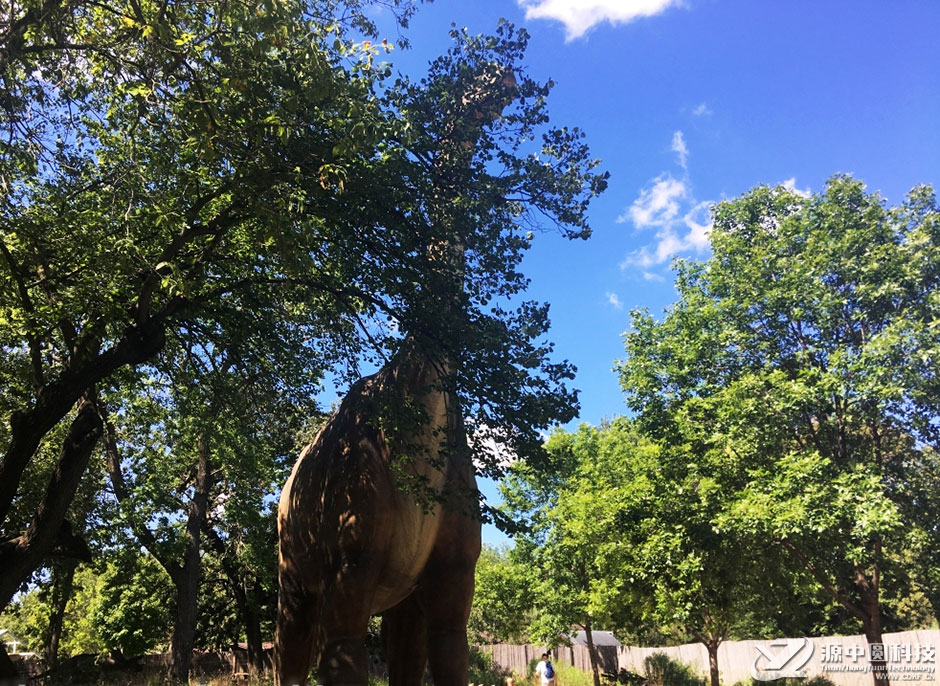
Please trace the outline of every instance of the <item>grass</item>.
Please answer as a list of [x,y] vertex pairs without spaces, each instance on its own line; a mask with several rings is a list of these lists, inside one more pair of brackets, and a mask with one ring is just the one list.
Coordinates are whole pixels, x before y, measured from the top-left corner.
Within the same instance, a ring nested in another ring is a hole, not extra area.
[[[55,686],[69,684],[88,686],[171,686],[163,669],[145,669],[139,672],[124,672],[102,669],[94,664],[86,670],[72,671],[46,679],[43,686]],[[540,680],[534,673],[536,659],[529,664],[525,674],[505,669],[494,663],[489,655],[474,651],[471,655],[469,681],[470,686],[506,686],[506,678],[511,676],[516,686],[540,686]],[[230,671],[216,674],[194,674],[190,680],[190,686],[273,686],[273,676],[270,672],[245,680],[233,680]],[[572,666],[553,662],[557,677],[558,686],[593,686],[593,675],[589,672],[584,672]],[[388,686],[388,680],[370,676],[368,686]],[[318,683],[314,674],[310,679],[311,686]]]
[[[775,680],[772,686],[835,686],[831,680],[823,676],[816,676],[809,679],[787,678]],[[742,681],[737,682],[732,686],[759,686],[768,682],[759,682],[752,678]]]

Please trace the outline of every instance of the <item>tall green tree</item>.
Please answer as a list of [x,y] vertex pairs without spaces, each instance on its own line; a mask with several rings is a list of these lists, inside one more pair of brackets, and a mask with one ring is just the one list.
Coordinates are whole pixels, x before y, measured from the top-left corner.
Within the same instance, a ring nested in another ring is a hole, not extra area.
[[[902,605],[913,610],[918,606],[912,601],[918,597],[927,598],[934,624],[940,621],[940,528],[937,524],[940,520],[940,461],[937,451],[930,449],[911,455],[908,463],[899,465],[892,475],[891,480],[899,496],[905,521],[914,522],[922,539],[908,550],[898,552],[907,558],[901,567],[906,573],[908,586],[900,585],[903,593],[894,595],[897,606],[893,613],[903,616]],[[905,617],[908,625],[901,624],[903,630],[925,626],[928,622]]]
[[[0,80],[5,151],[0,166],[2,233],[0,244],[0,344],[3,348],[0,484],[0,604],[4,604],[57,543],[61,524],[103,428],[95,403],[95,388],[119,370],[137,367],[160,351],[183,317],[200,316],[207,328],[221,332],[216,306],[223,300],[231,311],[251,312],[264,303],[244,298],[254,285],[290,281],[303,272],[309,291],[299,298],[318,321],[331,320],[326,349],[341,350],[349,328],[340,314],[357,312],[355,274],[379,271],[374,262],[357,255],[351,236],[364,222],[344,209],[325,209],[337,195],[341,172],[353,165],[372,167],[374,131],[382,120],[372,89],[371,53],[356,52],[333,15],[363,20],[358,3],[272,3],[260,8],[225,2],[104,4],[79,1],[11,4],[0,37]],[[56,454],[45,486],[24,480],[34,459],[43,452]],[[17,501],[38,491],[38,506],[24,511]]]
[[98,576],[98,588],[95,598],[87,609],[97,632],[96,637],[102,646],[116,656],[137,656],[156,650],[163,650],[168,645],[172,627],[173,583],[163,568],[152,556],[130,549],[117,551],[104,562]]
[[471,642],[480,644],[497,643],[528,643],[527,627],[531,619],[531,604],[530,575],[527,568],[514,562],[508,549],[484,546],[476,566],[473,604],[468,622],[468,632]]
[[[62,609],[60,639],[56,648],[57,657],[101,650],[103,646],[89,610],[97,602],[101,577],[91,566],[81,565],[75,569],[70,594],[61,593],[54,583],[35,586],[21,595],[0,614],[0,626],[24,642],[19,648],[19,652],[32,652],[42,655],[48,652],[49,630],[53,623],[52,617],[58,610]],[[63,596],[66,601],[64,607],[60,604]]]
[[[523,255],[546,224],[570,239],[587,239],[591,233],[586,214],[589,201],[605,189],[608,175],[597,170],[600,161],[592,158],[579,128],[551,126],[547,109],[552,83],[538,83],[523,70],[528,34],[502,21],[493,35],[475,35],[452,29],[453,48],[430,64],[427,76],[417,83],[400,78],[387,94],[386,104],[405,117],[407,130],[401,142],[407,149],[407,196],[399,200],[416,224],[408,247],[423,256],[422,272],[402,275],[410,301],[404,309],[409,316],[399,322],[401,331],[419,330],[430,344],[441,346],[457,370],[455,382],[478,469],[493,478],[503,474],[506,449],[524,460],[538,460],[543,454],[540,431],[576,412],[577,394],[566,385],[574,376],[571,364],[551,361],[552,344],[545,338],[549,327],[548,304],[519,300],[529,283],[519,269]],[[478,90],[481,82],[492,84],[483,102],[468,103],[462,94]],[[476,116],[466,116],[471,105],[476,111],[500,111],[500,115],[482,126]],[[462,259],[442,259],[442,249],[459,252]],[[457,306],[441,308],[442,297]]]
[[[148,375],[136,386],[127,384],[125,396],[115,396],[106,429],[107,462],[114,494],[122,514],[118,535],[131,533],[163,567],[176,588],[174,627],[170,648],[172,677],[183,681],[188,673],[197,630],[203,556],[210,549],[230,578],[232,598],[250,635],[255,666],[260,667],[261,639],[252,577],[273,575],[275,554],[270,517],[265,523],[265,498],[273,499],[299,447],[297,440],[302,426],[315,411],[316,359],[301,336],[307,331],[284,315],[249,331],[232,331],[222,348],[203,335],[197,323],[189,323],[171,340]],[[251,538],[245,529],[257,527],[269,554],[260,568],[239,564],[238,546]]]
[[[540,538],[520,541],[518,552],[531,558],[539,600],[541,621],[555,637],[571,622],[584,629],[592,653],[591,627],[599,620],[625,638],[642,641],[700,642],[707,648],[712,685],[719,685],[718,648],[729,637],[745,637],[757,622],[775,627],[774,606],[789,588],[789,580],[772,558],[739,533],[721,530],[715,522],[733,485],[721,460],[696,451],[693,444],[680,440],[668,445],[658,444],[641,435],[632,420],[619,417],[598,427],[583,425],[574,433],[556,432],[547,443],[560,482],[549,495],[530,492],[528,503],[545,503],[530,513],[532,527]],[[506,501],[519,503],[518,492]]]
[[738,476],[719,452],[705,451],[693,441],[675,440],[638,449],[643,444],[633,423],[621,418],[600,434],[596,450],[608,456],[592,483],[594,488],[610,488],[614,499],[610,506],[615,513],[610,542],[621,577],[630,579],[630,596],[642,624],[672,643],[694,641],[702,643],[706,649],[711,686],[720,686],[718,649],[726,639],[755,637],[754,630],[783,629],[776,620],[793,582],[776,555],[761,548],[760,541],[739,531],[722,529],[717,523],[728,497],[735,493]]
[[[919,548],[924,539],[915,519],[904,516],[905,507],[916,507],[902,488],[927,446],[935,447],[937,419],[936,368],[940,264],[940,213],[930,188],[917,187],[900,206],[890,207],[851,177],[832,178],[823,193],[805,198],[781,188],[762,187],[713,208],[712,257],[703,264],[678,263],[678,301],[659,322],[645,312],[635,312],[626,342],[628,358],[618,365],[629,402],[644,429],[663,441],[693,431],[696,441],[723,455],[743,484],[727,501],[715,524],[779,547],[793,568],[802,570],[857,619],[870,643],[881,643],[883,582],[891,577],[901,551]],[[875,684],[887,684],[884,663],[873,661]]]
[[[79,565],[75,571],[72,588],[63,617],[59,655],[66,657],[82,654],[110,651],[112,655],[140,655],[166,646],[171,630],[169,607],[172,602],[172,587],[166,574],[153,558],[125,548],[113,551],[107,557],[96,560],[94,565]],[[16,598],[0,616],[0,624],[26,643],[19,650],[43,653],[48,640],[47,632],[58,603],[53,584],[36,584]]]
[[506,514],[512,519],[522,523],[527,532],[516,536],[512,557],[514,563],[527,571],[534,613],[529,629],[531,636],[555,646],[574,630],[584,631],[589,651],[595,685],[600,683],[599,659],[593,641],[593,631],[601,626],[612,628],[631,625],[635,628],[640,615],[629,569],[625,562],[620,510],[624,489],[634,485],[623,479],[635,452],[655,450],[654,446],[640,440],[627,422],[616,422],[601,430],[583,424],[575,434],[556,431],[545,446],[550,460],[548,470],[533,469],[530,465],[517,464],[502,488]]

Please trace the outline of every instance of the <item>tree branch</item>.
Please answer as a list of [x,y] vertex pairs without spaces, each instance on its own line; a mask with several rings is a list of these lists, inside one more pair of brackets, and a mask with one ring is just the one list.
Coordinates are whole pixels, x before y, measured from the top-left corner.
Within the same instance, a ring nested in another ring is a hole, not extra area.
[[813,565],[791,542],[784,538],[777,542],[783,547],[790,552],[802,563],[804,567],[813,577],[826,591],[829,595],[862,621],[867,621],[867,614],[843,594],[836,589],[832,582]]
[[[31,316],[35,316],[35,310],[26,285],[19,270],[19,266],[6,246],[4,241],[0,239],[0,251],[9,267],[11,275],[16,285],[23,308]],[[44,379],[41,352],[41,342],[34,334],[26,333],[30,352],[30,358],[35,387],[38,391],[44,386]]]
[[45,436],[70,410],[77,401],[93,386],[121,367],[141,363],[156,354],[164,346],[166,321],[191,303],[180,295],[169,300],[160,313],[141,325],[130,324],[112,347],[64,369],[56,379],[44,385],[30,409],[14,411],[10,420],[10,440],[0,466],[0,524],[4,521],[9,512],[19,487],[23,472]]
[[[239,216],[231,217],[232,211],[242,203],[234,202],[216,215],[209,223],[189,223],[169,243],[157,259],[156,268],[150,271],[144,279],[137,301],[135,315],[135,320],[139,325],[146,321],[151,315],[152,297],[161,276],[162,265],[169,262],[178,256],[183,247],[195,239],[204,236],[216,236],[243,219]],[[213,194],[207,194],[191,210],[196,212],[213,198]]]
[[[126,481],[122,470],[121,459],[116,437],[116,431],[113,424],[110,420],[107,409],[103,402],[99,401],[98,406],[99,415],[103,423],[104,429],[107,468],[116,500],[123,506],[128,505],[129,495]],[[160,542],[149,528],[132,515],[130,521],[131,530],[141,545],[145,547],[164,567],[172,579],[183,570],[179,569],[169,570],[172,566],[180,567],[162,553]]]
[[102,425],[91,395],[87,394],[82,400],[77,413],[70,426],[44,496],[26,531],[21,536],[0,545],[0,568],[3,572],[0,576],[0,607],[5,606],[21,583],[28,577],[51,551],[60,534],[67,510],[72,501],[91,454],[102,432]]

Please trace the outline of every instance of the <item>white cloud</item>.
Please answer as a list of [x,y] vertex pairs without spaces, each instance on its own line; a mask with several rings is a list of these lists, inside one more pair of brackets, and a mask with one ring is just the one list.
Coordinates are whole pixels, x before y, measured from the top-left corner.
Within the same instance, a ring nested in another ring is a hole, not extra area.
[[685,238],[685,243],[687,247],[693,249],[697,252],[702,252],[710,246],[709,234],[711,227],[711,218],[710,214],[711,202],[705,201],[697,204],[688,212],[684,215],[683,220],[685,225],[689,230]]
[[687,160],[689,153],[681,130],[675,132],[673,136],[671,150],[678,154],[678,163],[683,169],[687,169]]
[[607,292],[606,295],[609,304],[613,306],[616,309],[621,310],[623,307],[623,305],[616,293],[611,292]]
[[667,174],[663,174],[653,180],[653,185],[642,191],[640,195],[626,212],[617,219],[617,223],[625,223],[628,219],[639,229],[656,226],[666,226],[678,216],[680,209],[679,200],[686,197],[686,188],[684,183]]
[[691,111],[692,115],[698,117],[707,116],[713,113],[711,109],[707,105],[705,102],[702,102]]
[[790,178],[780,184],[784,188],[793,192],[797,195],[804,198],[808,198],[811,194],[810,190],[808,187],[805,189],[799,189],[796,187],[795,176]]
[[[619,224],[630,220],[637,229],[655,228],[656,243],[644,246],[629,253],[620,265],[623,270],[633,267],[640,269],[643,279],[654,281],[663,279],[653,268],[668,262],[676,256],[691,253],[700,254],[710,248],[709,234],[711,227],[710,202],[699,202],[691,194],[687,170],[685,176],[679,181],[666,172],[651,180],[624,214],[617,219]],[[673,136],[671,149],[678,155],[678,162],[685,169],[689,151],[682,132],[678,130]]]
[[583,36],[591,27],[608,20],[611,24],[628,23],[640,18],[653,16],[662,12],[671,6],[682,4],[681,0],[517,0],[518,4],[525,9],[525,19],[553,19],[564,23],[566,31],[566,42]]
[[620,265],[622,271],[632,267],[641,267],[644,280],[663,280],[649,269],[666,263],[680,254],[693,252],[699,255],[710,247],[709,234],[711,223],[702,224],[696,221],[694,215],[699,207],[708,207],[711,203],[701,203],[680,219],[660,228],[656,233],[657,242],[654,247],[645,246],[628,254]]

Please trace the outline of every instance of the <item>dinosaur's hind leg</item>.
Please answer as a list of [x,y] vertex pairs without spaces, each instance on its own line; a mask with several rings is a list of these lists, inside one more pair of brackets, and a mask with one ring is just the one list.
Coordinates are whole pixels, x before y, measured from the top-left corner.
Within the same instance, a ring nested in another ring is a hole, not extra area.
[[275,643],[275,681],[278,686],[305,686],[315,657],[317,620],[318,609],[316,596],[308,591],[299,583],[292,583],[282,575],[279,580],[279,593]]
[[369,607],[359,599],[354,599],[338,593],[329,597],[322,615],[324,642],[318,666],[318,675],[324,686],[366,686],[368,682],[368,655],[365,643],[369,617]]
[[421,686],[428,659],[427,650],[427,626],[425,612],[418,593],[413,594],[382,615],[382,631],[383,645],[388,664],[389,678],[389,686]]
[[474,592],[474,571],[480,548],[480,523],[466,518],[449,514],[450,521],[445,534],[440,539],[422,576],[418,591],[426,614],[429,664],[435,686],[464,686],[468,683],[469,663],[469,649],[466,629]]

